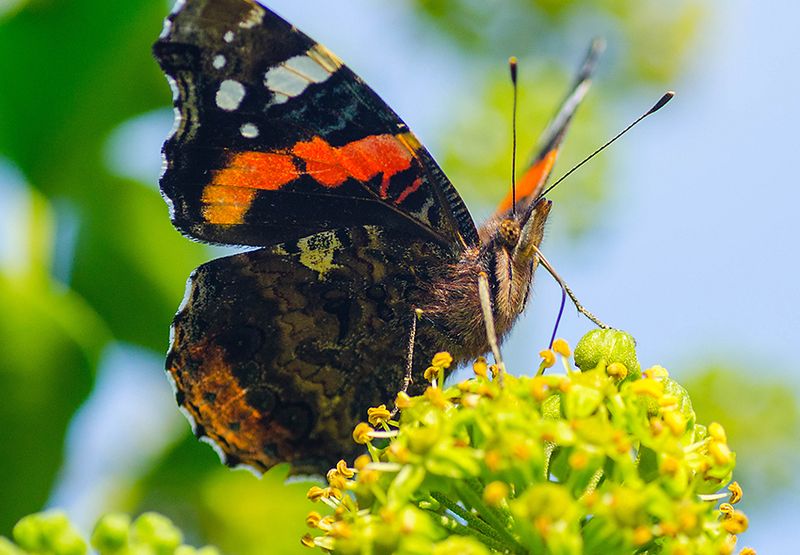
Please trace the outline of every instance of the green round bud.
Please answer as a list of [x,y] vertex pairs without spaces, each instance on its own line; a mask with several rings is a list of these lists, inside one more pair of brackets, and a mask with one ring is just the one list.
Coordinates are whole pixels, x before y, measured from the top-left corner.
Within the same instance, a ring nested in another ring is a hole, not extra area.
[[9,540],[7,538],[0,536],[0,555],[26,555],[26,553],[15,545]]
[[133,524],[132,531],[132,540],[137,543],[145,544],[150,547],[158,555],[173,555],[174,550],[182,543],[183,537],[181,532],[166,516],[151,512],[142,514]]
[[63,531],[53,539],[51,543],[52,547],[52,552],[56,555],[85,555],[87,552],[87,546],[86,542],[83,538],[76,530],[70,528]]
[[12,533],[15,542],[22,548],[29,551],[51,551],[54,542],[58,536],[70,529],[70,524],[66,514],[61,511],[49,511],[29,515],[21,519],[14,527]]
[[102,517],[96,525],[91,537],[91,545],[102,555],[112,555],[122,550],[128,546],[129,538],[129,531],[131,520],[128,515],[120,513],[112,513]]
[[635,341],[631,335],[623,331],[612,329],[595,329],[585,334],[578,343],[574,351],[574,358],[576,366],[585,372],[596,368],[601,365],[605,367],[616,362],[624,365],[628,372],[625,381],[641,378],[641,367],[636,356]]

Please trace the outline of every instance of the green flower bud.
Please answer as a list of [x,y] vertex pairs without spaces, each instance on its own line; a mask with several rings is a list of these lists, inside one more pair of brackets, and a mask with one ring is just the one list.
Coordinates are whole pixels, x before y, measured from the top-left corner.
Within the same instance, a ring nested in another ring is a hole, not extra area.
[[616,362],[624,365],[627,370],[626,380],[636,379],[641,376],[641,368],[636,355],[634,338],[629,334],[620,330],[608,329],[595,329],[584,335],[578,343],[574,352],[574,358],[576,366],[585,372],[595,368],[602,364],[604,367]]
[[22,550],[13,544],[11,541],[4,537],[0,536],[0,555],[26,555],[26,553]]
[[128,546],[129,536],[129,531],[131,520],[128,515],[119,513],[111,513],[101,518],[96,525],[91,537],[91,545],[98,551],[100,555],[112,555],[122,550]]
[[86,549],[85,543],[76,531],[72,528],[66,515],[61,511],[48,511],[27,516],[20,520],[15,526],[12,533],[17,544],[24,549],[30,551],[41,551],[52,552],[58,555],[69,555],[85,553]]
[[173,555],[174,550],[182,543],[183,536],[181,532],[169,519],[162,515],[150,512],[142,514],[133,524],[132,531],[132,538],[134,542],[145,544],[152,548],[157,555]]

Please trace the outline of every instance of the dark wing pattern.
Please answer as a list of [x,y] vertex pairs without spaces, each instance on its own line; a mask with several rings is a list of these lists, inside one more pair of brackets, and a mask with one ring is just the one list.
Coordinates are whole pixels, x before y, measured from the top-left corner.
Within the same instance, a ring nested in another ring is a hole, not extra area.
[[[193,419],[197,436],[209,438],[223,450],[226,464],[245,464],[262,471],[280,462],[292,461],[292,473],[324,472],[342,457],[353,456],[358,449],[351,436],[355,424],[366,419],[366,407],[392,403],[403,382],[407,339],[414,307],[421,306],[430,293],[423,288],[435,278],[448,249],[392,229],[368,226],[321,232],[306,238],[211,261],[196,270],[190,280],[184,302],[175,319],[167,368],[176,385],[178,401]],[[430,355],[426,348],[447,343],[428,328],[417,337],[417,371],[421,373]]]
[[180,231],[195,239],[216,243],[265,246],[358,222],[403,230],[447,246],[454,254],[477,243],[476,227],[459,195],[427,151],[392,110],[337,57],[273,13],[251,0],[191,0],[180,3],[166,21],[164,31],[153,50],[173,89],[176,118],[174,131],[164,146],[165,167],[161,180],[162,192],[171,205],[173,222]]

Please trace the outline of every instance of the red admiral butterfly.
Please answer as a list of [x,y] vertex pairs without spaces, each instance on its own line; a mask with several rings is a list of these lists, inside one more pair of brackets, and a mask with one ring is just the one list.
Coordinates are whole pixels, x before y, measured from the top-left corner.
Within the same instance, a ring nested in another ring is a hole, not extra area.
[[153,49],[172,87],[176,115],[174,131],[164,145],[165,169],[160,182],[175,228],[196,241],[258,248],[202,264],[190,277],[185,298],[173,322],[171,344],[166,366],[176,386],[178,402],[192,418],[196,434],[221,447],[227,465],[245,464],[263,471],[282,461],[291,461],[294,472],[321,472],[357,450],[350,433],[371,406],[391,401],[404,384],[407,341],[419,312],[412,391],[417,391],[431,353],[447,349],[458,363],[488,351],[477,278],[485,273],[497,334],[502,337],[524,309],[539,258],[538,249],[551,203],[539,197],[569,123],[586,91],[599,47],[592,47],[560,111],[543,135],[537,155],[520,180],[515,212],[507,199],[487,222],[477,229],[460,196],[426,149],[387,105],[331,52],[252,0],[188,0],[178,3]]

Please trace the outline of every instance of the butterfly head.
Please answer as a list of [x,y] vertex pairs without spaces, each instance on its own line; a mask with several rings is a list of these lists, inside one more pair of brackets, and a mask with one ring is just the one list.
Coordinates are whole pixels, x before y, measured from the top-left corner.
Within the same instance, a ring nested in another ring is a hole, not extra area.
[[498,326],[501,330],[512,323],[525,307],[534,273],[538,263],[537,250],[543,239],[545,226],[552,204],[549,200],[541,199],[517,210],[515,215],[511,210],[486,226],[486,234],[483,249],[496,281],[495,296],[494,301],[497,308]]

